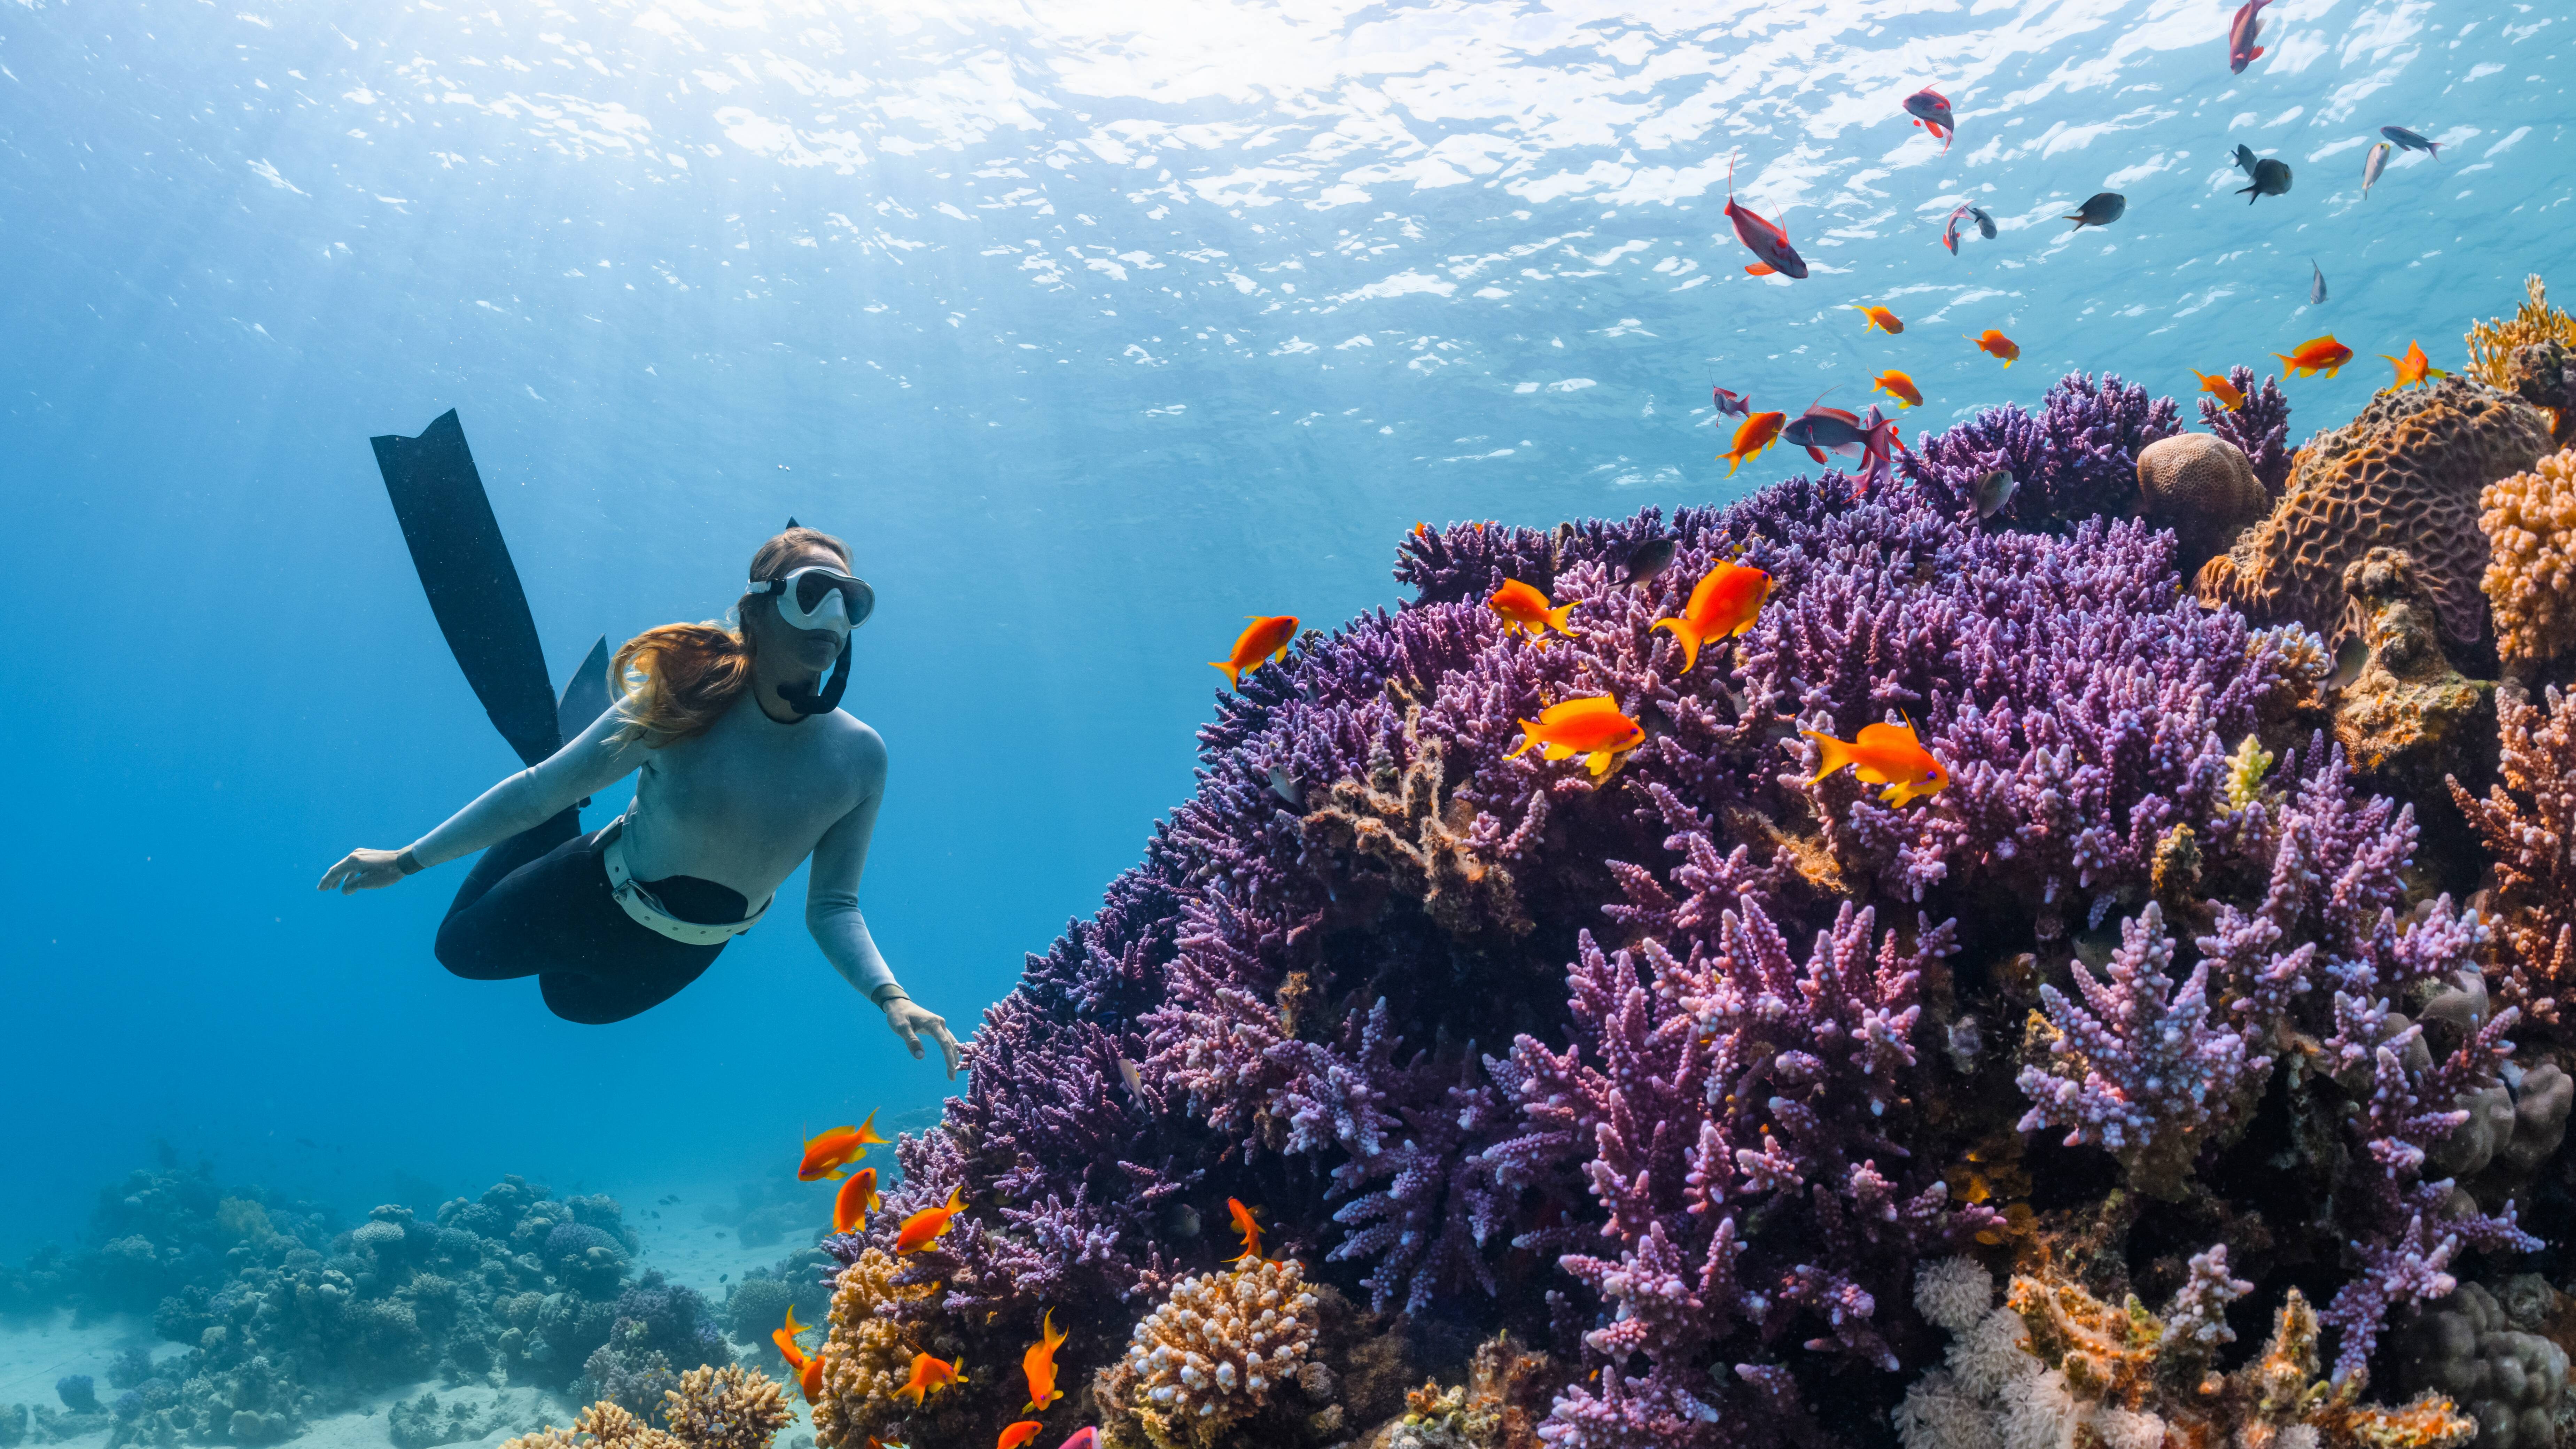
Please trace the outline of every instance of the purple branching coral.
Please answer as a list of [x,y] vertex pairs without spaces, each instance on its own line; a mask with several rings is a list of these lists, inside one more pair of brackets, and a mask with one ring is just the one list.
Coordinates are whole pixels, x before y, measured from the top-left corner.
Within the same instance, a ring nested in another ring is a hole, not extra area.
[[2295,456],[2288,444],[2289,405],[2276,380],[2268,376],[2258,379],[2251,369],[2241,365],[2232,365],[2225,376],[2244,400],[2239,408],[2230,411],[2213,397],[2200,398],[2198,408],[2201,418],[2216,436],[2236,447],[2242,453],[2269,494],[2277,500],[2284,492]]
[[[845,1262],[957,1189],[971,1206],[935,1245],[902,1261],[899,1284],[926,1290],[880,1309],[987,1363],[1019,1352],[1049,1305],[1062,1325],[1115,1342],[1169,1286],[1226,1258],[1225,1199],[1257,1209],[1272,1253],[1369,1304],[1549,1337],[1571,1373],[1544,1434],[1558,1445],[1776,1443],[1876,1392],[1823,1392],[1826,1374],[1900,1367],[1924,1340],[1904,1292],[1916,1262],[1995,1226],[1991,1208],[1952,1196],[1944,1170],[2020,1112],[2123,1158],[2140,1188],[2182,1184],[2245,1128],[2293,1038],[2345,1055],[2316,1079],[2347,1139],[2323,1258],[2347,1251],[2353,1296],[2334,1310],[2348,1353],[2365,1358],[2386,1306],[2439,1292],[2452,1253],[2510,1244],[2511,1221],[2433,1214],[2420,1160],[2503,1039],[2419,1065],[2386,1009],[2462,951],[2451,916],[2401,917],[2412,816],[2352,791],[2339,753],[2312,747],[2265,782],[2251,737],[2279,738],[2321,665],[2317,641],[2202,607],[2182,589],[2170,535],[2118,518],[2139,446],[2176,428],[2173,403],[2079,374],[2054,387],[2039,417],[2003,408],[1923,442],[1903,484],[1867,491],[1838,471],[1776,484],[1735,505],[1532,529],[1467,524],[1408,535],[1396,566],[1414,601],[1361,616],[1247,675],[1201,731],[1198,782],[1090,919],[1072,924],[975,1034],[971,1084],[933,1131],[900,1144],[903,1179],[865,1231],[826,1243]],[[2068,1049],[2021,1076],[2029,1099],[1953,1112],[1963,1081],[2011,1094],[2012,1073],[1959,1064],[1946,1018],[2017,954],[2058,969],[2045,1014]],[[1896,809],[1844,772],[1820,778],[1811,740],[1905,718],[1951,774],[1947,790]],[[1512,748],[1550,704],[1610,697],[1648,736],[1605,777]],[[1656,628],[1720,559],[1766,570],[1774,591],[1750,630],[1696,657]],[[1483,599],[1509,577],[1575,606],[1566,636],[1541,649],[1508,634]],[[1992,465],[2021,476],[2025,530],[1982,527],[1961,490]],[[2119,916],[2127,940],[2104,973],[2071,966],[2076,940]],[[1630,556],[1665,538],[1672,566],[1641,586],[1624,583]]]
[[2168,1197],[2181,1195],[2186,1174],[2207,1136],[2231,1122],[2245,1105],[2246,1088],[2269,1071],[2270,1058],[2256,1055],[2244,1031],[2212,1019],[2206,958],[2177,984],[2169,974],[2175,943],[2166,931],[2158,904],[2150,900],[2139,915],[2122,923],[2123,941],[2100,980],[2078,963],[2073,971],[2081,1002],[2045,985],[2040,995],[2054,1034],[2049,1065],[2024,1067],[2017,1080],[2033,1104],[2018,1128],[2068,1127],[2067,1146],[2093,1142],[2113,1152],[2143,1189]]
[[1985,409],[1970,420],[1924,438],[1903,460],[1902,474],[1945,515],[1974,517],[1975,480],[1998,467],[2012,472],[2017,488],[1997,519],[2033,527],[2056,526],[2097,515],[2128,514],[2136,491],[2136,454],[2149,443],[2181,431],[2176,404],[2169,398],[2150,398],[2145,390],[2106,373],[2099,382],[2079,371],[2051,386],[2037,415],[2010,404]]

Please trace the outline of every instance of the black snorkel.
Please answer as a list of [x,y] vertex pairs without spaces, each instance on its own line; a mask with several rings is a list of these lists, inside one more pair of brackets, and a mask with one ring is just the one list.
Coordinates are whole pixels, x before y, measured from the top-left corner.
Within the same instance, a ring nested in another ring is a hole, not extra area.
[[839,706],[848,684],[851,666],[851,640],[845,635],[836,665],[820,692],[802,681],[778,685],[777,694],[801,718],[834,711]]

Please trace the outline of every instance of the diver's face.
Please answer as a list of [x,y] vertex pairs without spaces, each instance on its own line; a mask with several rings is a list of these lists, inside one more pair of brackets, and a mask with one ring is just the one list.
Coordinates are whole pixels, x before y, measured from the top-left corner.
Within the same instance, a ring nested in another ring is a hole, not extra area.
[[[780,616],[771,597],[756,610],[757,648],[799,673],[818,673],[834,665],[841,649],[843,636],[828,628],[805,630],[791,627]],[[781,573],[808,566],[820,566],[843,572],[847,567],[837,555],[818,547],[809,547],[792,558]]]

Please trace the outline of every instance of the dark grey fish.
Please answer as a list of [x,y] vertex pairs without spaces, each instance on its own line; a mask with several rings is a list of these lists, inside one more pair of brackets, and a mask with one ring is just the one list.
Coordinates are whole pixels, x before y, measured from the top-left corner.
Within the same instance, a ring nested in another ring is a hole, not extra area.
[[2077,212],[2062,218],[2074,221],[2078,230],[2086,226],[2105,226],[2120,219],[2125,212],[2126,200],[2123,194],[2105,191],[2094,195],[2086,200]]
[[2250,195],[2249,205],[2264,195],[2280,195],[2288,192],[2292,185],[2292,169],[2285,163],[2273,158],[2263,158],[2257,162],[2252,171],[2252,184],[2236,193]]
[[1201,1231],[1201,1219],[1197,1211],[1185,1201],[1170,1205],[1164,1211],[1160,1220],[1163,1231],[1174,1237],[1185,1239],[1195,1238]]
[[2370,660],[2372,652],[2371,647],[2365,638],[2358,633],[2347,637],[2337,651],[2334,667],[2327,681],[2327,687],[2336,690],[2347,688],[2358,679]]
[[1658,576],[1671,564],[1677,542],[1669,536],[1650,539],[1633,550],[1628,558],[1622,582],[1630,586],[1643,585]]
[[1867,435],[1852,421],[1812,407],[1807,413],[1787,424],[1780,434],[1782,440],[1796,447],[1830,450],[1862,446],[1867,440]]
[[1295,775],[1279,764],[1273,763],[1267,769],[1267,779],[1269,787],[1274,794],[1293,809],[1302,811],[1304,807],[1303,782]]
[[1971,206],[1968,213],[1977,224],[1980,236],[1984,239],[1991,240],[1997,237],[1997,227],[1991,215],[1982,208]]
[[2320,269],[2312,259],[2312,284],[2309,300],[2312,305],[2322,304],[2328,299],[2328,289]]
[[1990,519],[2010,501],[2017,489],[2017,479],[2009,469],[1996,468],[1981,475],[1975,480],[1972,490],[1972,497],[1980,519]]
[[2250,147],[2241,143],[2235,147],[2234,160],[2249,177],[2256,173],[2258,159]]
[[2438,152],[2442,143],[2435,142],[2410,129],[2399,126],[2381,127],[2381,134],[2405,149],[2423,151],[2438,158]]
[[2366,159],[2361,193],[2365,199],[2370,188],[2381,176],[2387,163],[2393,154],[2394,149],[2387,141],[2374,145]]

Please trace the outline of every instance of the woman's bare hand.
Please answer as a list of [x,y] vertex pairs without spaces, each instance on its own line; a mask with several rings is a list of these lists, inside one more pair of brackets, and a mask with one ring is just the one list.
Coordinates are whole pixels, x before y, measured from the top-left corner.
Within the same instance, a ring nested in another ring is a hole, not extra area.
[[352,851],[327,871],[316,888],[325,891],[336,889],[345,895],[361,890],[384,888],[400,881],[405,875],[398,862],[402,852],[360,848]]
[[954,1080],[962,1061],[962,1050],[942,1017],[925,1009],[906,997],[894,997],[883,1004],[888,1025],[904,1042],[915,1060],[924,1059],[925,1053],[921,1038],[926,1033],[936,1041],[944,1055],[947,1078]]

